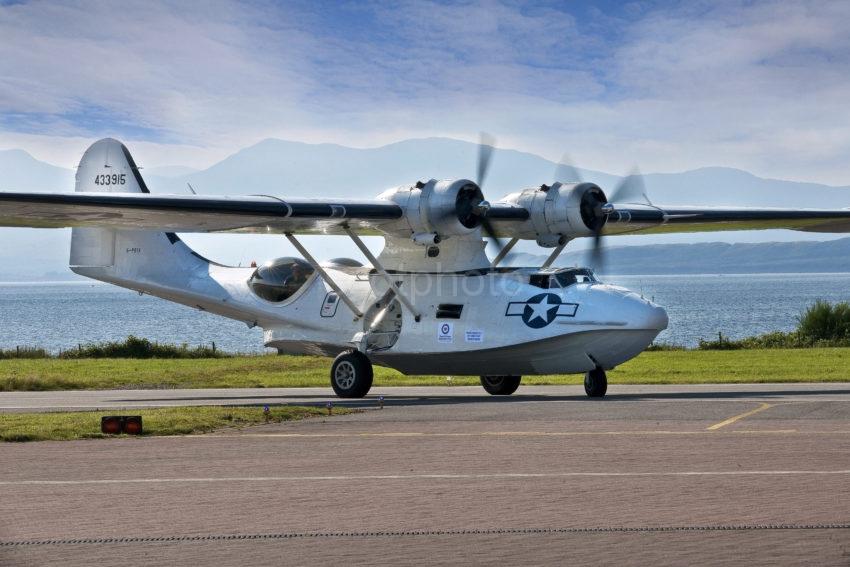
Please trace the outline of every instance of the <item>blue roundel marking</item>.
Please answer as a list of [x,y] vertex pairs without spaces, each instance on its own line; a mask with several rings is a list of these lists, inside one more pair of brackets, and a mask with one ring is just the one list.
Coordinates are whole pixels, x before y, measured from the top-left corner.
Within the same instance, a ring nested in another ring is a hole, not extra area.
[[558,295],[551,293],[543,293],[534,296],[526,301],[526,304],[522,314],[522,320],[528,326],[536,329],[545,327],[555,320],[558,314],[558,309],[561,304],[561,300]]

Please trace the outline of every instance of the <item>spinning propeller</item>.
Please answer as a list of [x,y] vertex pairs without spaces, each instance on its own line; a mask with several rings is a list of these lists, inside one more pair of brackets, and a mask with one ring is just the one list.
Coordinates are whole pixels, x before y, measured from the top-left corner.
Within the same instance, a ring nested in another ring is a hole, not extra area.
[[[603,229],[609,215],[615,210],[613,204],[651,204],[646,192],[642,176],[636,167],[631,173],[622,179],[611,194],[610,198],[592,193],[586,193],[582,198],[580,205],[582,217],[594,233],[594,239],[590,254],[590,266],[597,271],[602,271],[604,264],[603,239]],[[556,169],[556,181],[582,183],[581,176],[565,154]]]
[[486,133],[482,132],[480,136],[476,179],[477,189],[471,187],[459,200],[457,207],[460,220],[465,225],[471,227],[479,223],[485,235],[495,243],[500,250],[505,246],[497,236],[490,220],[487,216],[490,209],[490,203],[485,199],[482,191],[484,181],[487,175],[495,148],[496,141],[494,137]]
[[487,236],[493,240],[499,249],[503,248],[501,241],[496,235],[492,225],[490,221],[487,217],[490,207],[490,203],[483,198],[483,184],[489,169],[496,142],[494,137],[486,133],[482,132],[480,137],[476,184],[482,189],[481,200],[476,203],[473,209],[474,214],[479,217],[482,229]]
[[[601,271],[604,265],[603,238],[603,228],[610,214],[615,210],[613,204],[651,204],[646,192],[642,176],[636,168],[630,174],[623,178],[613,191],[610,198],[606,198],[601,192],[586,192],[582,197],[580,205],[581,215],[586,224],[593,232],[593,243],[590,254],[590,264],[595,270]],[[483,187],[493,155],[496,141],[493,136],[482,132],[480,136],[477,169],[477,189],[471,187],[461,198],[458,203],[458,211],[461,222],[470,227],[479,222],[486,237],[493,241],[500,250],[504,248],[487,215],[491,204],[484,198]],[[555,180],[565,183],[582,183],[582,176],[573,165],[566,154],[556,167]]]

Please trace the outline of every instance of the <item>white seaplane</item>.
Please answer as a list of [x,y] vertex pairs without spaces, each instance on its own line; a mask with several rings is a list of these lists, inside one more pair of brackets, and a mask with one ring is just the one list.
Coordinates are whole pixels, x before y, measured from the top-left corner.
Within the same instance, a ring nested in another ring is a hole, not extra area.
[[[372,386],[373,363],[409,374],[477,375],[488,393],[508,396],[518,388],[522,374],[585,373],[585,391],[592,398],[606,395],[607,371],[640,354],[669,323],[665,309],[629,290],[600,282],[589,268],[551,268],[569,240],[584,237],[595,238],[594,257],[600,260],[602,235],[610,234],[781,228],[817,232],[850,232],[850,210],[654,206],[647,198],[638,177],[630,175],[608,200],[598,185],[580,181],[572,167],[563,167],[560,182],[520,190],[489,203],[480,189],[492,155],[492,141],[481,141],[477,181],[433,179],[387,190],[370,201],[341,198],[294,199],[264,195],[251,196],[151,195],[128,149],[116,139],[102,139],[86,150],[76,173],[76,192],[0,192],[0,226],[52,228],[73,227],[69,268],[79,274],[263,328],[265,345],[284,353],[332,356],[330,384],[339,397],[364,397]],[[303,257],[276,258],[258,267],[229,267],[210,261],[190,249],[175,233],[274,233],[284,235]],[[298,239],[301,234],[348,235],[368,260],[369,266],[347,258],[318,262]],[[503,267],[511,248],[522,239],[553,250],[541,267]],[[377,257],[362,243],[361,235],[383,235],[386,245]],[[486,238],[493,238],[501,250],[492,261],[485,254]]]

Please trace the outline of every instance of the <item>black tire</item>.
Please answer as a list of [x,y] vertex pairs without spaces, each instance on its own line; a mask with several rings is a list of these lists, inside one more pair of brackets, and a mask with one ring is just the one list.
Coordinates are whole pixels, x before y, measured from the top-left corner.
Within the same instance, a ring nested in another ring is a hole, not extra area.
[[480,376],[482,387],[491,395],[512,395],[518,388],[521,381],[521,376],[500,375],[496,376]]
[[587,396],[594,398],[600,398],[605,396],[607,389],[607,376],[604,370],[599,367],[585,374],[584,385]]
[[330,372],[331,385],[338,398],[363,398],[369,391],[373,382],[373,370],[372,365],[367,356],[357,350],[340,353],[335,359]]

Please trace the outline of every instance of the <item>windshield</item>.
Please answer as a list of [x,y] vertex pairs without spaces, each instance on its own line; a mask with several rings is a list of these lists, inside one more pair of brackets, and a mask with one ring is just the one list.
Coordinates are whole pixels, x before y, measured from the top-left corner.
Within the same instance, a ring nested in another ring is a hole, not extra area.
[[575,268],[571,269],[565,269],[554,274],[558,287],[566,287],[578,283],[598,283],[598,280],[590,269],[586,268]]

